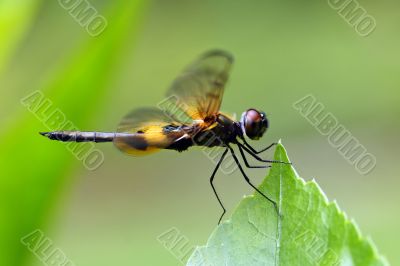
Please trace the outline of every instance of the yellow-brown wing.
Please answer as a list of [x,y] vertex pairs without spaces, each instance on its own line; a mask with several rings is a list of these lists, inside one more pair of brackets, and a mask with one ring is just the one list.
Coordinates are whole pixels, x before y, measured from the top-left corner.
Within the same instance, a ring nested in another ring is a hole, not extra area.
[[167,93],[168,98],[177,106],[182,110],[190,117],[194,120],[206,120],[207,117],[216,115],[220,108],[225,86],[228,79],[230,70],[234,60],[232,55],[226,51],[218,50],[213,50],[204,54],[198,59],[184,70],[181,76],[178,77],[173,83]]
[[[116,147],[127,154],[139,156],[148,154],[166,148],[175,142],[176,140],[185,136],[185,132],[177,128],[182,125],[182,124],[174,119],[173,117],[163,111],[156,108],[142,108],[134,110],[124,117],[120,123],[117,130],[118,133],[127,133],[126,135],[120,134],[114,138],[114,143]],[[176,130],[170,130],[176,128]]]

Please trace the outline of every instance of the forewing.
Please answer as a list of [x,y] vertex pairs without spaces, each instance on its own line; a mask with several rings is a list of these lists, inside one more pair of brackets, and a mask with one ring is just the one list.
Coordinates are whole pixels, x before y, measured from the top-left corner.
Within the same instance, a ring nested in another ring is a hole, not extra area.
[[217,114],[220,108],[225,86],[228,79],[230,70],[233,63],[233,57],[229,52],[218,50],[214,50],[204,54],[197,60],[185,69],[182,74],[175,80],[167,93],[168,98],[172,101],[174,101],[176,105],[194,120],[204,120],[209,116]]
[[180,126],[179,122],[175,121],[173,117],[161,110],[154,108],[143,108],[134,110],[123,118],[117,129],[117,133],[127,133],[125,134],[117,134],[117,136],[114,140],[114,144],[122,151],[131,155],[145,155],[167,147],[173,143],[178,139],[185,135],[185,132],[177,130],[165,130],[165,127],[170,126]]

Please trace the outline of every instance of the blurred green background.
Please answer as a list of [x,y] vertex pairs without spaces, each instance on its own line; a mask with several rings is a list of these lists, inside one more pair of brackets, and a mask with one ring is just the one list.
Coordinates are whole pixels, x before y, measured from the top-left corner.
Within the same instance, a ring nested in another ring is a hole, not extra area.
[[[233,52],[236,62],[223,100],[222,111],[239,114],[249,107],[260,108],[269,114],[271,127],[267,135],[255,146],[262,147],[281,138],[299,174],[307,180],[315,178],[330,199],[335,199],[348,216],[356,220],[363,234],[371,237],[381,251],[393,265],[400,265],[398,225],[400,221],[398,188],[400,184],[398,173],[400,94],[399,90],[400,2],[392,0],[359,2],[377,21],[377,28],[369,37],[361,37],[325,1],[262,1],[199,1],[157,0],[111,1],[89,0],[108,23],[106,30],[97,37],[91,37],[57,1],[21,0],[0,0],[0,123],[1,127],[0,154],[0,265],[44,265],[20,243],[20,238],[38,228],[77,265],[178,265],[179,261],[157,241],[157,236],[172,227],[178,228],[192,246],[204,244],[216,224],[221,211],[207,180],[213,169],[213,163],[198,149],[182,153],[165,151],[146,157],[134,158],[122,154],[111,144],[96,145],[104,154],[106,160],[98,170],[90,171],[66,149],[65,144],[47,141],[36,133],[47,129],[45,124],[20,103],[21,99],[38,89],[80,129],[113,131],[123,115],[134,107],[153,106],[163,99],[166,88],[182,68],[203,52],[212,48],[221,48]],[[326,106],[377,159],[377,166],[368,176],[362,176],[291,106],[294,102],[310,93]],[[238,172],[231,175],[217,175],[216,185],[227,207],[231,212],[244,194],[252,193]],[[250,174],[257,183],[265,176],[264,170],[251,170]]]

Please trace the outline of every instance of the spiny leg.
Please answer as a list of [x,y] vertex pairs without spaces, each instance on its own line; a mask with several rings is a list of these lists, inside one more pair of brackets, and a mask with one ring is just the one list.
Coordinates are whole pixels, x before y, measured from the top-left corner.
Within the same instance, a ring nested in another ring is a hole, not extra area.
[[261,195],[270,202],[272,203],[278,215],[279,215],[279,211],[277,205],[275,201],[271,199],[263,193],[255,186],[251,183],[250,179],[248,178],[241,165],[232,147],[228,145],[228,147],[239,169],[247,183]]
[[217,192],[214,186],[213,181],[216,173],[220,166],[228,151],[226,148],[222,155],[217,164],[210,178],[210,183],[214,192],[215,195],[219,203],[223,210],[223,212],[220,217],[218,223],[219,225],[222,219],[222,218],[226,212],[226,209],[225,209],[223,204],[219,197]]
[[245,155],[241,146],[239,145],[238,144],[239,150],[240,152],[244,162],[246,166],[246,167],[251,168],[268,168],[272,166],[253,166],[249,165],[249,164]]
[[256,154],[252,152],[252,151],[242,144],[238,142],[237,141],[237,145],[243,149],[249,154],[257,160],[262,162],[271,163],[277,163],[288,164],[292,164],[290,163],[281,161],[271,160],[265,160],[260,157]]
[[265,148],[259,151],[257,151],[248,143],[244,137],[240,138],[243,140],[245,146],[251,150],[254,154],[259,154],[268,150],[272,147],[278,144],[279,143],[273,143]]

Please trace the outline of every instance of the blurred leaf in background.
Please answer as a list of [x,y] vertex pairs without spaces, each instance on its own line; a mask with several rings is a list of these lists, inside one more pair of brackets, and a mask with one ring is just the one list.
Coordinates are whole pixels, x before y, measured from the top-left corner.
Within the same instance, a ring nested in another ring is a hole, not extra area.
[[37,9],[42,0],[23,0],[19,1],[11,0],[2,0],[0,3],[0,74],[14,52],[18,46],[18,43],[23,36],[26,31],[30,28],[32,21],[35,16]]
[[[21,237],[37,229],[44,229],[47,224],[48,213],[57,201],[59,189],[65,182],[66,173],[71,164],[79,161],[62,145],[55,145],[39,136],[37,131],[38,127],[48,131],[50,117],[45,107],[37,115],[33,114],[27,111],[17,119],[12,127],[1,133],[0,140],[0,169],[1,173],[0,186],[0,236],[0,265],[25,265],[28,251],[20,242]],[[124,54],[125,42],[139,23],[140,13],[144,7],[144,0],[126,1],[113,1],[104,15],[108,21],[108,26],[104,32],[97,37],[84,44],[71,56],[72,60],[50,78],[51,82],[41,88],[32,88],[32,92],[39,89],[42,95],[51,102],[51,106],[67,115],[67,119],[76,125],[87,124],[90,118],[95,115],[99,105],[108,94],[106,89],[118,63]],[[9,15],[21,16],[19,8]],[[26,12],[26,3],[21,3],[22,13]],[[2,31],[7,37],[9,33]]]

